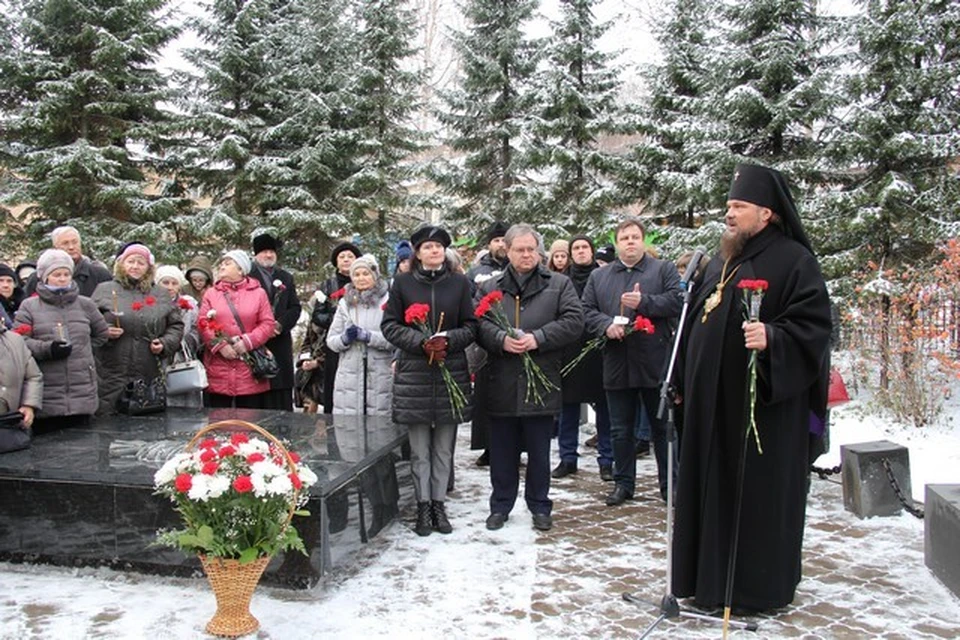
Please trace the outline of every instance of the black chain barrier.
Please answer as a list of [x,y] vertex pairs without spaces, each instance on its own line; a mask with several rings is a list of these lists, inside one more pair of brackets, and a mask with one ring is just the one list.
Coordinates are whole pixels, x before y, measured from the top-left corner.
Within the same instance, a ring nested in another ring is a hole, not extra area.
[[830,476],[837,474],[841,472],[841,465],[838,465],[831,468],[823,468],[810,465],[810,471],[817,474],[820,479],[825,479]]
[[889,482],[897,498],[905,510],[919,519],[923,519],[925,514],[923,509],[914,505],[912,499],[908,500],[904,495],[893,473],[890,462],[887,458],[882,458],[881,461],[883,465]]

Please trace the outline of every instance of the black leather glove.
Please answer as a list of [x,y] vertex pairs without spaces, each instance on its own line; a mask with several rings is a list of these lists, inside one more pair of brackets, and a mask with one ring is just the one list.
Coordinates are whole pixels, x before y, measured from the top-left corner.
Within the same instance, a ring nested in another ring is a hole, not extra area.
[[442,363],[445,359],[447,354],[448,342],[447,337],[433,337],[423,342],[423,349],[431,362]]
[[67,358],[72,353],[72,344],[67,343],[64,341],[56,340],[51,343],[50,348],[50,358],[53,360],[58,360]]

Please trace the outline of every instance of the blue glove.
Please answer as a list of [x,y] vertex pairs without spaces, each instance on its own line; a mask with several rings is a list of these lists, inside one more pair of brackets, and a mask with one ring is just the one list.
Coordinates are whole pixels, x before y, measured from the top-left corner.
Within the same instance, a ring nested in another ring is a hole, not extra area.
[[364,343],[369,343],[371,339],[371,333],[367,330],[360,327],[355,327],[358,329],[357,334],[357,340]]
[[351,325],[346,329],[341,338],[344,344],[348,345],[357,340],[358,336],[359,328],[355,325]]

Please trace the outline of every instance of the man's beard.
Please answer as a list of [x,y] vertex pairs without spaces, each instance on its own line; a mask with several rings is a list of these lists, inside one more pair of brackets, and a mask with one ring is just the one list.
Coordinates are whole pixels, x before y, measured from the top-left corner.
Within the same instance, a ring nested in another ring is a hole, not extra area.
[[277,260],[261,259],[263,260],[257,260],[258,264],[262,267],[267,269],[271,269],[275,267],[277,263]]
[[491,252],[493,258],[499,262],[504,262],[507,257],[507,252],[506,248],[498,249]]
[[738,230],[725,230],[721,236],[720,247],[721,256],[726,260],[738,257],[742,252],[751,235],[745,232]]

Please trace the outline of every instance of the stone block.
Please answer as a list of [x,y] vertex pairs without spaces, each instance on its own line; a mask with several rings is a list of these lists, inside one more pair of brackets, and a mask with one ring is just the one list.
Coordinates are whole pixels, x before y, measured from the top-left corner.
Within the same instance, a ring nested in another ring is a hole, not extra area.
[[897,515],[901,512],[902,506],[890,484],[882,460],[887,459],[890,463],[893,474],[907,500],[912,500],[909,458],[909,452],[907,448],[888,441],[874,441],[841,446],[842,482],[845,508],[861,518],[880,516]]
[[942,583],[950,589],[956,596],[960,597],[960,527],[960,484],[929,484],[925,486],[924,521],[924,556],[926,565]]

